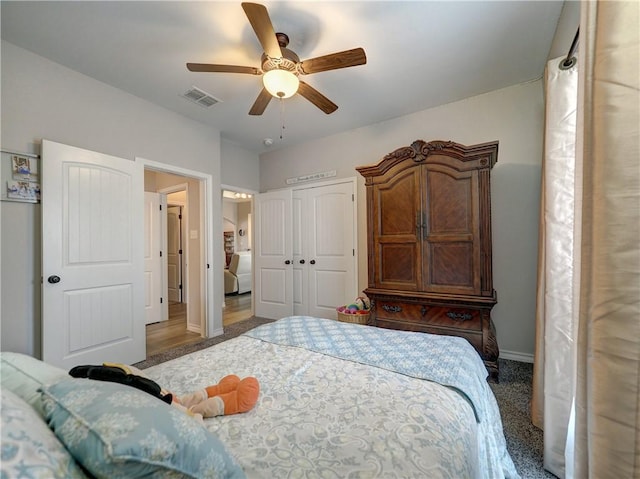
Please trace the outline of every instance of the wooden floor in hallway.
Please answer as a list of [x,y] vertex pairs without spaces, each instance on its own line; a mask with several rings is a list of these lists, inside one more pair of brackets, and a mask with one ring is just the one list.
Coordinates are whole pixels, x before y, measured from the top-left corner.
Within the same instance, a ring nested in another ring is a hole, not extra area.
[[[146,326],[146,356],[148,357],[176,347],[198,342],[204,339],[197,333],[186,330],[186,303],[169,303],[169,320],[150,324]],[[239,295],[230,295],[225,297],[225,307],[223,311],[223,326],[251,318],[251,292]]]

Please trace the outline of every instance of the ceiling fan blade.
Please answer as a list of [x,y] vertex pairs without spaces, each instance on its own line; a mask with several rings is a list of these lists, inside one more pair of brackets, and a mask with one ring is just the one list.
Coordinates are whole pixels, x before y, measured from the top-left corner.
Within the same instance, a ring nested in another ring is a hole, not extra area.
[[359,65],[366,64],[366,55],[362,47],[331,54],[302,61],[300,64],[300,69],[303,74],[307,74],[349,67]]
[[260,4],[243,2],[242,7],[266,55],[272,58],[280,58],[283,56],[271,21],[266,7]]
[[247,74],[260,75],[261,71],[257,68],[253,67],[240,66],[228,65],[210,64],[196,63],[187,63],[187,70],[194,72],[217,72],[236,73]]
[[328,115],[338,109],[338,106],[315,89],[306,83],[300,80],[299,86],[298,93],[308,100]]
[[264,88],[263,88],[250,110],[248,115],[262,115],[270,101],[273,96]]

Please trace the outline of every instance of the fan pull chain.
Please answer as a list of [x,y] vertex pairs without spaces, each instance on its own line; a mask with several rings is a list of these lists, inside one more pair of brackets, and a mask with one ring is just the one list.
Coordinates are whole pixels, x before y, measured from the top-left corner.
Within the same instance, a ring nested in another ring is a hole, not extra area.
[[283,98],[280,98],[280,103],[281,109],[280,114],[281,112],[281,127],[280,140],[283,140],[285,127],[285,115],[284,102]]

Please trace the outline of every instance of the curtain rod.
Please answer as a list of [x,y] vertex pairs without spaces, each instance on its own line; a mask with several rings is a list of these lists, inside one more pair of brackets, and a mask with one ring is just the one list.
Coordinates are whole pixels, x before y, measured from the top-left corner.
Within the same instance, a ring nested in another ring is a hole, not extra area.
[[570,47],[569,51],[565,59],[561,61],[559,67],[564,70],[570,69],[572,67],[578,62],[574,55],[578,44],[579,36],[579,27],[578,27],[572,43]]

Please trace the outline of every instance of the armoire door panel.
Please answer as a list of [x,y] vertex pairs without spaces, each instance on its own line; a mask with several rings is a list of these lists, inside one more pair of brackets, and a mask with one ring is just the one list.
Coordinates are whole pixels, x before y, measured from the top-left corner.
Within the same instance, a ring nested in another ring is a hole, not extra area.
[[469,242],[449,242],[445,243],[440,243],[430,244],[429,255],[429,269],[430,285],[436,288],[440,287],[445,288],[450,293],[452,288],[455,292],[463,294],[473,292],[475,288],[473,270],[473,243]]
[[397,177],[377,189],[377,211],[376,216],[379,221],[376,233],[381,237],[385,237],[399,235],[416,234],[417,221],[422,221],[419,217],[420,205],[415,196],[419,194],[419,176],[411,171]]
[[466,173],[460,177],[455,177],[450,174],[425,168],[426,174],[426,193],[427,197],[426,204],[428,208],[428,234],[453,234],[468,233],[473,231],[474,225],[473,185],[470,174]]
[[402,244],[390,243],[379,244],[379,263],[380,267],[379,272],[380,275],[379,280],[380,287],[387,288],[414,290],[418,288],[418,274],[417,263],[415,262],[417,246],[415,242]]

